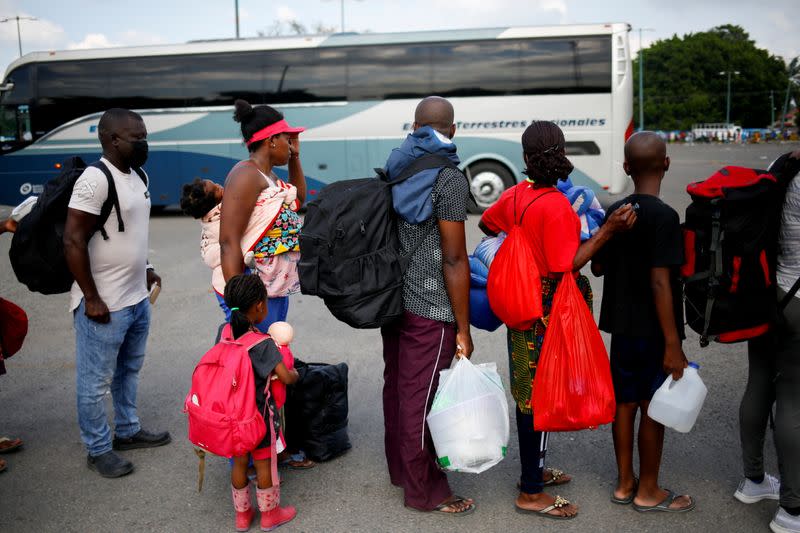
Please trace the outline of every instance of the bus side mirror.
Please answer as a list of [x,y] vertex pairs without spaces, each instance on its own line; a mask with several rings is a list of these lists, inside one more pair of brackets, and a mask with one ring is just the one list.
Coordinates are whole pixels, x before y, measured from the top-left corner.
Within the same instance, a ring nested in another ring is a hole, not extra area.
[[14,83],[12,82],[7,82],[7,83],[0,85],[0,93],[12,90],[14,87]]

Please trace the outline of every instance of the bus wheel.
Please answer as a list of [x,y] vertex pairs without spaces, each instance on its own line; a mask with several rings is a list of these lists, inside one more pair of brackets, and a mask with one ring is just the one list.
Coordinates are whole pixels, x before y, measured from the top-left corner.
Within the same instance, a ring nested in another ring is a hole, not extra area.
[[502,164],[486,161],[471,165],[467,170],[467,176],[470,180],[471,190],[474,200],[470,199],[467,207],[471,213],[480,214],[496,201],[505,190],[514,185],[515,181],[510,171]]

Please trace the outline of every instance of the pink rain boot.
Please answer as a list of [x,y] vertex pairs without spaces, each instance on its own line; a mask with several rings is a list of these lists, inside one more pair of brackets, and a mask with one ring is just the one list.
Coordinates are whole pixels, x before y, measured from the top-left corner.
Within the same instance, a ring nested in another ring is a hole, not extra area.
[[297,514],[296,509],[292,506],[280,507],[280,489],[278,485],[265,489],[257,488],[257,499],[259,508],[261,512],[261,531],[271,531],[284,524],[292,520]]
[[251,522],[254,516],[255,512],[251,505],[250,488],[249,482],[244,488],[238,489],[232,486],[232,497],[234,506],[236,513],[235,526],[237,531],[242,532],[249,531]]

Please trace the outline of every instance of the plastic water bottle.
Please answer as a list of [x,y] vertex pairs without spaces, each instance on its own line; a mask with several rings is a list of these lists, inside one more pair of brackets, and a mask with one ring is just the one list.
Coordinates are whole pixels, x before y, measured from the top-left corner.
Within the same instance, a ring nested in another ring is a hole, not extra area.
[[648,416],[659,423],[683,433],[689,432],[692,428],[702,407],[707,394],[707,389],[698,373],[699,365],[693,362],[684,370],[683,377],[676,382],[670,374],[654,395],[648,409]]

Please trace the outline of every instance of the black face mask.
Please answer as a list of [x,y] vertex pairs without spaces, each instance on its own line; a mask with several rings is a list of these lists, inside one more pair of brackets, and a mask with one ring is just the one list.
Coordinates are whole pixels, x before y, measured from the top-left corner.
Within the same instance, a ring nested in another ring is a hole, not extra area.
[[137,140],[135,141],[129,141],[132,147],[129,164],[135,168],[139,168],[144,165],[148,158],[149,148],[147,140]]

